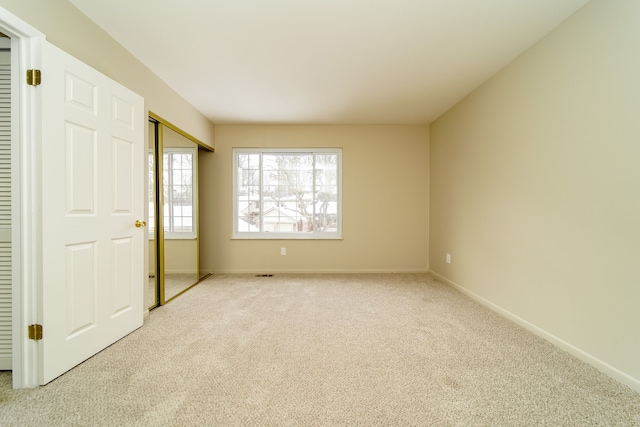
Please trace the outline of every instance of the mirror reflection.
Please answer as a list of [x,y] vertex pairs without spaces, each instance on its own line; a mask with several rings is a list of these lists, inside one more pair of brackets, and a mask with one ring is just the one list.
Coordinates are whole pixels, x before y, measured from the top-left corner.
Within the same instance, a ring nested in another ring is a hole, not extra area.
[[163,132],[163,158],[162,162],[163,192],[164,265],[164,288],[165,300],[169,300],[199,281],[198,266],[197,211],[197,188],[196,184],[197,170],[197,145],[171,129],[164,127]]
[[[150,116],[149,130],[148,189],[149,199],[148,203],[149,245],[149,281],[145,296],[145,302],[150,309],[164,304],[208,276],[199,270],[198,200],[198,159],[199,145],[171,127]],[[162,157],[155,154],[162,153]]]

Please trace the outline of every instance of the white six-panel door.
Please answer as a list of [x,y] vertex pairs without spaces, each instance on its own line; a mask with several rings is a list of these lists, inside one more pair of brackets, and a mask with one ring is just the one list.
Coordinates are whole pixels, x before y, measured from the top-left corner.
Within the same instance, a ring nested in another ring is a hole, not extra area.
[[42,312],[43,338],[40,351],[40,383],[45,384],[142,325],[143,317],[143,258],[144,228],[135,227],[136,220],[143,220],[145,158],[144,127],[146,123],[142,98],[54,46],[45,42],[43,49],[42,99],[42,219]]

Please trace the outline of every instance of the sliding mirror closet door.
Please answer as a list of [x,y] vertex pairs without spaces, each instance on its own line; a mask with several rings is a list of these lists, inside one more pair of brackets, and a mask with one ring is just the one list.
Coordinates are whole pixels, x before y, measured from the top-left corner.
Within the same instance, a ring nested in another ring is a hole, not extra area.
[[213,149],[156,116],[150,113],[149,122],[149,189],[149,283],[145,301],[150,309],[166,303],[211,274],[199,272],[198,188],[198,156],[199,150],[213,151]]
[[164,294],[165,300],[169,300],[195,284],[200,280],[199,269],[199,259],[197,216],[197,182],[198,146],[182,135],[167,127],[163,127],[162,136],[162,143],[163,161],[162,166],[163,188],[164,271]]

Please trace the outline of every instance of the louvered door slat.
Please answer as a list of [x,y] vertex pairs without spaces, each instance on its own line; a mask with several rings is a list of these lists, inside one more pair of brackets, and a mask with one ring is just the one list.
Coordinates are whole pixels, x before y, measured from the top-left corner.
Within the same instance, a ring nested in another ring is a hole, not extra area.
[[12,208],[11,204],[11,85],[10,52],[2,51],[0,55],[0,370],[11,369],[12,351],[12,313],[11,306],[12,284],[11,276],[12,270],[12,258],[10,237]]

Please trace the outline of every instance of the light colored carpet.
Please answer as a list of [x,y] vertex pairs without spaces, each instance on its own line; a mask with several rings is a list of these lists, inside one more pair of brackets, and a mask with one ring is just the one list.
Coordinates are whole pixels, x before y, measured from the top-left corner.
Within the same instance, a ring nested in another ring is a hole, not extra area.
[[210,426],[317,426],[332,425],[393,426],[640,426],[640,395],[473,301],[451,287],[420,274],[320,275],[278,275],[261,279],[247,275],[214,275],[172,302],[153,311],[142,328],[46,386],[30,390],[9,390],[10,374],[0,374],[0,424],[4,426]]

